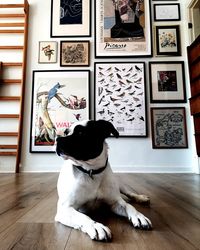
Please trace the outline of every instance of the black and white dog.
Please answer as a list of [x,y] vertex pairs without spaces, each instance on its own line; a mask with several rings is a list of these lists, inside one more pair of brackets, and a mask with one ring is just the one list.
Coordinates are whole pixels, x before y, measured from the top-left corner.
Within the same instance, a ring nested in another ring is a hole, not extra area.
[[114,213],[128,218],[132,223],[135,228],[147,229],[147,230],[152,228],[151,221],[125,201],[121,196],[120,192],[128,197],[133,199],[137,202],[149,201],[148,197],[144,195],[138,195],[128,191],[123,187],[119,187],[112,172],[108,159],[108,147],[105,141],[111,134],[116,138],[120,135],[111,123],[103,120],[94,121],[90,120],[88,121],[74,123],[70,128],[65,131],[65,137],[57,137],[57,146],[56,150],[58,155],[63,157],[65,161],[60,173],[57,186],[59,199],[58,198],[57,213],[54,220],[66,225],[81,230],[89,235],[91,239],[98,240],[111,240],[111,233],[110,229],[102,224],[95,221],[85,214],[86,209],[94,208],[101,202],[106,203]]

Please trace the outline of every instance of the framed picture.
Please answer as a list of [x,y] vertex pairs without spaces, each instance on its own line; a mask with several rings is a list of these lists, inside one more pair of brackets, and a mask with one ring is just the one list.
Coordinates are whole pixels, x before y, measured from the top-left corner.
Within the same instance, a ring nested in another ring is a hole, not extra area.
[[121,136],[140,136],[144,137],[147,136],[147,128],[146,107],[145,84],[145,66],[144,62],[131,62],[127,63],[119,62],[115,63],[111,62],[107,62],[105,63],[95,63],[95,119],[103,119],[109,121],[111,121],[118,131]]
[[53,37],[90,37],[91,35],[91,23],[90,25],[91,19],[90,21],[91,13],[91,0],[83,0],[85,1],[79,0],[70,1],[62,0],[51,0],[51,21],[50,36]]
[[149,62],[150,85],[150,101],[153,103],[182,103],[186,102],[186,91],[185,87],[184,66],[184,62],[180,61],[176,61],[172,62]]
[[150,1],[148,0],[129,1],[107,0],[95,0],[95,57],[145,57],[152,56],[152,43],[151,18]]
[[156,51],[157,55],[164,55],[175,56],[179,56],[181,55],[181,51],[180,36],[179,25],[173,25],[171,26],[156,26]]
[[31,133],[30,152],[55,152],[54,142],[57,135],[63,135],[64,130],[68,128],[73,123],[80,120],[89,119],[90,115],[89,104],[90,75],[88,70],[74,70],[58,71],[51,70],[53,71],[33,71],[33,81],[32,104],[31,127]]
[[90,50],[89,45],[89,41],[61,41],[60,46],[60,66],[89,66]]
[[167,4],[167,3],[165,4],[154,4],[154,21],[179,21],[180,19],[180,4],[178,3],[171,3]]
[[39,44],[39,48],[38,63],[56,63],[57,61],[57,53],[58,43],[54,41],[40,41]]
[[158,149],[163,149],[184,148],[188,148],[187,132],[186,121],[185,112],[185,108],[183,107],[177,107],[175,108],[171,107],[165,108],[161,107],[159,108],[151,108],[151,117],[152,139],[152,144],[153,148]]

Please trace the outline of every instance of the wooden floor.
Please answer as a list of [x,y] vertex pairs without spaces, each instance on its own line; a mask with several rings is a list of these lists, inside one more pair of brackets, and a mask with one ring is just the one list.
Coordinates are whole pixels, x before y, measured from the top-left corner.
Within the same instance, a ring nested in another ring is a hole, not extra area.
[[104,243],[92,241],[88,236],[81,232],[64,226],[54,222],[57,198],[56,185],[58,174],[41,173],[39,174],[0,174],[0,250],[12,249],[17,250],[27,250],[32,249],[37,250],[60,250],[64,249],[71,250],[132,250],[185,250],[200,249],[200,176],[191,174],[118,174],[117,177],[124,181],[133,188],[136,192],[146,194],[151,197],[151,203],[150,207],[144,207],[136,205],[137,209],[142,212],[151,219],[154,229],[150,231],[135,230],[127,220],[113,215],[106,215],[102,214],[97,217],[98,220],[108,226],[111,230],[113,235],[113,239],[111,243]]

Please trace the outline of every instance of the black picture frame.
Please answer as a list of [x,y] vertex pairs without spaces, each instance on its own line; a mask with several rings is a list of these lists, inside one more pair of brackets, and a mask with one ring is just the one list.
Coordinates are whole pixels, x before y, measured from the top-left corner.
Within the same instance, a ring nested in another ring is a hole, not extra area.
[[[64,13],[68,12],[63,8],[62,3],[60,0],[51,0],[51,9],[50,30],[50,37],[91,37],[91,10],[92,6],[91,5],[92,1],[90,0],[85,0],[80,2],[80,4],[77,3],[75,8],[71,8],[66,4],[65,8],[70,8],[70,11],[74,10],[74,16],[70,15],[70,17],[66,17]],[[70,2],[69,4],[73,4],[73,1]]]
[[150,92],[150,102],[153,103],[183,103],[187,102],[186,97],[185,77],[184,72],[184,62],[182,61],[167,61],[163,62],[159,61],[155,61],[153,62],[149,62],[149,70]]
[[148,132],[147,129],[147,115],[146,108],[147,104],[146,99],[146,81],[145,77],[146,75],[145,62],[96,62],[94,65],[94,70],[95,92],[94,96],[95,100],[94,116],[96,120],[101,119],[106,120],[112,122],[114,126],[115,126],[119,133],[120,137],[147,137]]
[[55,143],[56,137],[63,134],[64,130],[68,128],[73,123],[80,120],[90,119],[90,70],[34,70],[32,74],[32,97],[31,118],[30,141],[30,146],[29,151],[32,153],[55,153]]
[[163,3],[159,4],[155,4],[153,5],[154,17],[154,21],[180,21],[181,19],[180,8],[180,4],[178,3]]
[[156,35],[156,53],[157,55],[174,56],[181,56],[181,49],[180,30],[180,26],[178,25],[166,25],[164,26],[156,26],[156,31],[155,29]]
[[60,41],[60,66],[63,67],[82,67],[89,66],[90,64],[90,41],[86,40],[71,40],[69,41]]
[[152,107],[150,110],[151,116],[151,120],[152,142],[152,148],[155,149],[183,149],[188,148],[187,126],[186,121],[186,114],[185,107]]

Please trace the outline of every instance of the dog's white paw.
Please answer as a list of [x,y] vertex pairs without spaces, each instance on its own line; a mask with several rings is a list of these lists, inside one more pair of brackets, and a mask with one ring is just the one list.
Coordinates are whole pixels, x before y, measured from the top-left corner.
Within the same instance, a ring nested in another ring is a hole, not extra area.
[[100,223],[94,222],[94,223],[86,228],[85,227],[85,232],[89,235],[92,240],[103,241],[110,241],[112,237],[111,232],[109,228]]
[[152,224],[150,220],[142,214],[141,213],[137,211],[135,215],[133,215],[128,219],[132,222],[133,226],[137,229],[141,229],[150,230],[152,229]]

